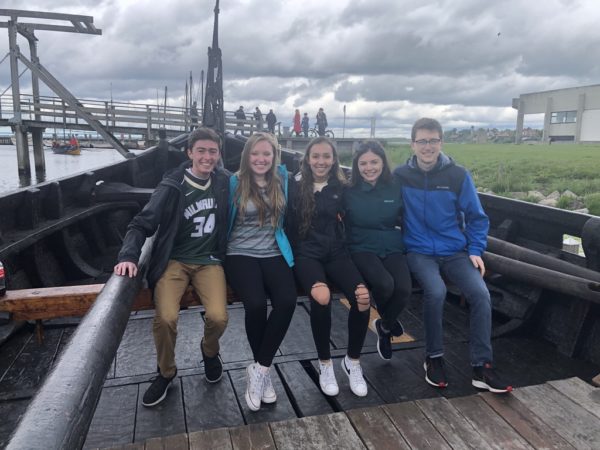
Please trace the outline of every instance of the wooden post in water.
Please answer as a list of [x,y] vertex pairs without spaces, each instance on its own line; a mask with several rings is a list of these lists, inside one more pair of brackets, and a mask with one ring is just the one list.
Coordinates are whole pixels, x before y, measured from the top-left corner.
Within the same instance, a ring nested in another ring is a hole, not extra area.
[[19,175],[31,176],[31,170],[27,145],[26,133],[22,123],[22,116],[20,98],[20,93],[18,67],[18,56],[20,52],[17,43],[17,21],[9,20],[8,25],[10,56],[11,81],[13,100],[13,111],[14,115],[12,119],[12,127],[15,134]]
[[[45,173],[46,169],[45,164],[45,157],[43,149],[43,128],[34,128],[31,130],[33,145],[34,159],[37,177]],[[40,109],[39,105],[40,101],[39,94],[39,80],[35,72],[32,72],[32,88],[34,108],[35,113],[34,116],[35,121],[40,121],[41,117],[39,113]],[[37,48],[35,38],[32,36],[27,38],[29,43],[31,60],[36,64],[40,61],[37,54]]]

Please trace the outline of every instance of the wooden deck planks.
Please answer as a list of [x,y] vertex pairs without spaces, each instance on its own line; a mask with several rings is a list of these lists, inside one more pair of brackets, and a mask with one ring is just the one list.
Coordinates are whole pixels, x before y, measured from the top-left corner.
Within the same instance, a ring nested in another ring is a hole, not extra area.
[[245,419],[246,423],[250,424],[284,420],[298,417],[295,412],[285,391],[276,371],[272,371],[271,376],[274,388],[277,395],[277,401],[272,404],[262,404],[259,411],[250,411],[245,400],[246,380],[246,369],[240,369],[238,370],[232,370],[228,372],[238,400],[241,409]]
[[193,432],[188,434],[189,446],[189,450],[212,450],[216,449],[223,450],[232,450],[232,444],[229,430],[226,428],[218,428],[213,430]]
[[411,448],[445,450],[451,448],[440,434],[419,409],[414,402],[396,403],[382,407],[395,426],[402,434],[407,443]]
[[226,363],[237,361],[253,361],[253,354],[247,339],[245,329],[245,311],[241,306],[234,308],[228,308],[228,325],[223,335],[220,339],[220,344],[221,348],[220,353],[223,360]]
[[187,434],[178,434],[180,435],[175,435],[164,437],[153,438],[146,441],[145,450],[188,450],[189,447]]
[[277,367],[281,373],[283,380],[287,386],[293,401],[302,416],[309,416],[325,414],[333,412],[332,407],[321,392],[317,382],[313,381],[299,361],[295,361],[287,363],[278,364]]
[[0,398],[5,399],[10,399],[25,398],[33,396],[46,376],[52,365],[57,354],[63,332],[63,330],[57,329],[46,330],[44,342],[40,344],[34,339],[29,339],[15,358],[12,363],[3,375],[0,384]]
[[247,426],[243,426],[230,429],[231,442],[234,450],[246,450],[250,449],[255,450],[274,450],[277,448],[272,437],[268,423],[260,423]]
[[304,304],[299,304],[296,309],[287,333],[280,347],[281,353],[287,355],[302,353],[307,353],[316,351],[311,329],[309,312],[305,309]]
[[574,377],[569,379],[550,381],[549,384],[563,394],[599,418],[600,418],[600,389],[594,387],[586,383],[579,378]]
[[[336,378],[339,388],[339,393],[336,397],[331,397],[331,401],[335,403],[340,410],[347,410],[355,408],[359,408],[379,405],[385,403],[384,401],[373,387],[369,385],[368,380],[367,379],[368,389],[368,394],[364,397],[358,397],[352,393],[350,389],[348,376],[343,371],[340,365],[342,358],[332,358],[332,361]],[[313,360],[312,364],[316,374],[318,374],[318,360]]]
[[139,388],[135,434],[135,442],[142,441],[154,437],[165,436],[186,433],[186,427],[182,396],[181,378],[177,377],[172,382],[166,397],[164,401],[158,405],[151,408],[147,408],[142,405],[142,398],[144,393],[150,385],[150,383],[146,383],[138,384]]
[[492,448],[486,441],[446,398],[435,398],[416,401],[416,405],[436,428],[437,430],[453,449],[474,449],[483,450]]
[[187,428],[188,432],[243,425],[244,421],[230,378],[225,374],[220,382],[212,384],[207,382],[203,375],[199,375],[182,377],[183,395]]
[[[572,429],[570,438],[579,439],[578,445],[571,445],[558,434],[563,430],[554,431],[553,423],[547,423],[550,416],[540,417],[525,403],[512,395],[478,394],[466,397],[449,399],[439,397],[375,407],[355,409],[343,412],[227,428],[218,428],[211,430],[148,439],[143,447],[120,446],[113,448],[179,449],[283,449],[288,450],[333,448],[356,449],[408,449],[412,448],[459,449],[502,449],[555,448],[560,449],[597,448],[597,442],[593,440],[600,419],[578,405],[549,385],[518,389],[514,392],[544,388],[555,393],[540,396],[538,392],[529,392],[543,405],[544,399],[551,398],[551,403],[561,400],[560,408],[578,410],[576,420],[568,414],[559,418]],[[554,384],[560,387],[568,386],[568,390],[586,401],[598,390],[575,378]],[[592,419],[581,428],[581,417]]]
[[278,422],[270,424],[273,439],[278,450],[296,450],[300,448],[307,450],[317,450],[329,448],[338,448],[348,450],[361,450],[365,448],[359,436],[355,431],[347,417],[344,413],[334,413],[323,416],[315,416]]
[[393,448],[401,450],[409,450],[410,448],[398,430],[386,414],[381,407],[371,407],[352,410],[345,412],[368,449],[386,449]]
[[551,386],[547,384],[525,387],[515,390],[513,394],[516,398],[526,404],[528,408],[572,445],[579,449],[600,449],[600,423],[597,417]]
[[134,434],[138,396],[138,385],[127,385],[103,389],[99,402],[87,435],[86,441],[84,445],[84,449],[94,448],[100,446],[113,445],[123,445],[134,442]]
[[497,395],[490,393],[484,393],[480,395],[488,405],[508,423],[534,448],[573,449],[574,447],[569,444],[557,433],[530,410],[525,404],[521,402],[513,395]]
[[478,396],[465,397],[452,399],[451,403],[479,434],[481,434],[486,441],[492,448],[500,450],[509,448],[512,449],[528,449],[532,448],[528,443],[491,408]]
[[415,352],[422,354],[422,349],[398,352],[394,352],[392,359],[389,361],[383,361],[378,354],[372,354],[361,356],[361,365],[363,369],[363,373],[369,383],[384,401],[381,403],[393,403],[425,398],[440,396],[440,391],[430,386],[425,382],[423,373],[419,375],[408,366],[405,354]]

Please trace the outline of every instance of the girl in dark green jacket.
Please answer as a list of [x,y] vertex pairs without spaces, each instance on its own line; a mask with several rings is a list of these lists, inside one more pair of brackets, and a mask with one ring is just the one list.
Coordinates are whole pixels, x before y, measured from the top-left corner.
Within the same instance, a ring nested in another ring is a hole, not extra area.
[[360,145],[353,158],[351,186],[344,194],[345,221],[347,245],[353,260],[373,294],[373,298],[381,318],[375,320],[373,325],[378,335],[377,349],[382,359],[389,360],[392,356],[391,337],[403,335],[403,328],[397,319],[406,304],[411,292],[411,278],[404,253],[401,231],[399,227],[402,211],[401,189],[392,178],[391,173],[384,149],[377,141],[367,141]]

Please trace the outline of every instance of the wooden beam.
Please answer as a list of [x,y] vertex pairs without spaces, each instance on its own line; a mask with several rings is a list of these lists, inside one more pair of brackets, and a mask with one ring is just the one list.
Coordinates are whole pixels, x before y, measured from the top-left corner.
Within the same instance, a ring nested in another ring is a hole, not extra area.
[[[67,286],[59,287],[15,290],[7,291],[5,296],[0,299],[0,311],[11,312],[13,320],[35,320],[50,319],[62,317],[81,317],[85,315],[104,286],[104,284],[95,284],[93,285]],[[150,289],[144,287],[135,297],[132,310],[145,310],[154,308]],[[182,307],[201,305],[200,301],[192,289],[188,288],[181,302]],[[232,301],[236,299],[230,291],[227,298]]]

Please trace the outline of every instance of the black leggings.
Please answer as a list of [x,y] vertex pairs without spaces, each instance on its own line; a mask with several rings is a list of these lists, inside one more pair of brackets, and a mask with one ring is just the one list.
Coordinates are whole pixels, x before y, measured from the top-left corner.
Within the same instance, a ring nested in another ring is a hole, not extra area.
[[305,257],[297,257],[295,262],[294,271],[299,284],[303,290],[309,297],[311,301],[311,327],[319,359],[326,360],[331,359],[330,348],[331,316],[331,302],[324,306],[316,302],[310,294],[314,284],[318,282],[327,282],[328,279],[339,288],[348,300],[351,306],[348,318],[348,349],[347,353],[350,358],[359,359],[368,327],[369,315],[369,310],[361,312],[358,308],[355,293],[356,288],[360,284],[366,285],[355,265],[349,257],[343,257],[323,262],[319,260]]
[[[264,366],[271,366],[273,358],[286,334],[295,309],[297,296],[293,273],[283,257],[258,258],[238,255],[228,255],[225,261],[225,269],[228,282],[242,300],[245,310],[245,325],[247,337],[252,350],[255,361]],[[271,301],[272,310],[267,318],[267,296]]]
[[352,258],[356,266],[364,278],[373,295],[373,299],[386,329],[390,330],[398,317],[406,305],[411,294],[412,281],[405,254],[399,253],[394,253],[382,258],[373,253],[367,252],[352,253]]

